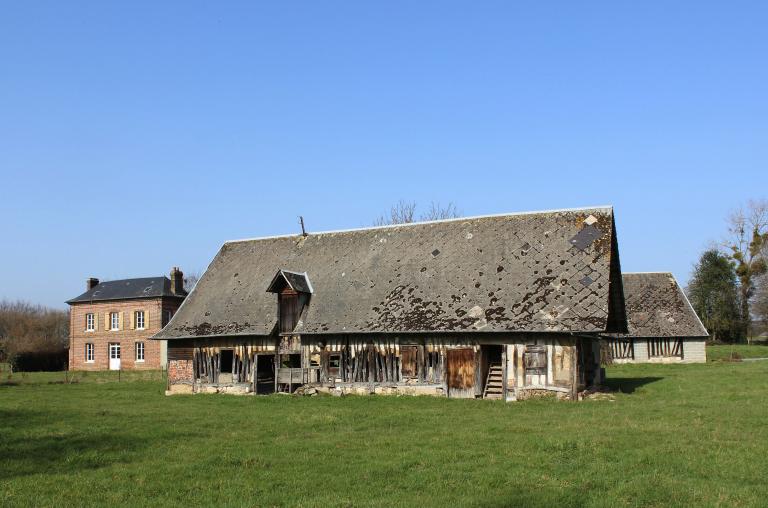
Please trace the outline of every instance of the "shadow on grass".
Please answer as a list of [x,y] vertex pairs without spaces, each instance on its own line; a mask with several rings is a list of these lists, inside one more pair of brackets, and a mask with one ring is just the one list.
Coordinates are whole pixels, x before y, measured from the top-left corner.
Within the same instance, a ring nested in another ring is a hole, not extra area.
[[638,388],[663,379],[662,377],[636,377],[628,378],[610,377],[603,382],[606,386],[615,391],[620,391],[623,393],[634,393]]
[[[138,451],[154,445],[153,441],[145,439],[138,439],[133,435],[117,432],[95,431],[86,427],[70,434],[63,433],[51,424],[48,413],[22,410],[0,410],[0,479],[43,473],[74,473],[85,470],[91,470],[107,466],[117,462],[126,462]],[[11,437],[10,429],[15,429]]]

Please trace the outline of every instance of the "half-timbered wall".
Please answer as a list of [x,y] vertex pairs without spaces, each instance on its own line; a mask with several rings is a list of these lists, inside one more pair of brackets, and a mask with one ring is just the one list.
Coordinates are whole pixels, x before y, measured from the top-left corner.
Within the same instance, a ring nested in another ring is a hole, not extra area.
[[705,338],[649,338],[644,337],[629,339],[632,349],[633,356],[629,358],[618,358],[614,356],[612,361],[616,363],[706,363]]
[[[531,334],[508,337],[497,335],[484,337],[480,340],[470,336],[434,335],[425,337],[399,336],[297,336],[254,338],[239,338],[187,341],[169,349],[170,362],[187,362],[189,379],[173,381],[188,383],[198,388],[213,385],[245,385],[244,391],[255,390],[254,375],[258,355],[275,355],[276,386],[287,385],[311,384],[352,393],[421,393],[463,398],[482,396],[488,373],[488,355],[501,351],[507,399],[525,398],[542,393],[555,393],[568,398],[593,380],[586,377],[599,366],[592,365],[593,348],[580,355],[578,344],[581,339],[563,335],[541,335]],[[292,365],[293,357],[300,363]]]

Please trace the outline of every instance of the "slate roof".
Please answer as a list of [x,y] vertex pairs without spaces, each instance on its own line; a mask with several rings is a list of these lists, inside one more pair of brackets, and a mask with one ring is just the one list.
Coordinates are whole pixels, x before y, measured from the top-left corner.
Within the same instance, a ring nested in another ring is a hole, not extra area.
[[97,301],[145,298],[170,297],[182,297],[187,294],[180,295],[174,294],[171,290],[171,282],[169,278],[165,277],[150,277],[146,278],[136,278],[101,282],[93,288],[77,297],[67,301],[68,304]]
[[300,292],[311,294],[313,291],[311,283],[306,273],[298,273],[280,269],[266,290],[269,292],[277,292],[281,282],[286,284],[293,290]]
[[277,323],[277,296],[266,291],[278,269],[307,273],[314,291],[295,331],[306,334],[343,333],[472,332],[626,332],[620,270],[612,208],[606,207],[456,219],[335,232],[283,236],[226,242],[169,324],[154,337],[163,339],[274,334]]
[[708,337],[708,333],[672,274],[667,272],[656,272],[652,273],[623,273],[623,280],[629,337]]

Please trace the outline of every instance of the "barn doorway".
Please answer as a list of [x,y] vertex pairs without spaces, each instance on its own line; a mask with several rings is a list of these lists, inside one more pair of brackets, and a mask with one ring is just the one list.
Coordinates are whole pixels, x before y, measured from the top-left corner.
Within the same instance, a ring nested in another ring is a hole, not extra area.
[[232,349],[220,349],[219,366],[220,370],[219,379],[219,383],[226,384],[233,382],[233,374],[234,352]]
[[256,354],[255,375],[255,394],[270,394],[275,392],[275,354]]
[[475,353],[473,349],[469,348],[463,348],[461,349],[450,349],[446,351],[447,363],[447,378],[448,396],[452,398],[475,398],[475,382],[476,370]]
[[502,398],[503,394],[503,345],[481,345],[480,377],[482,384],[482,390],[483,398],[496,399]]

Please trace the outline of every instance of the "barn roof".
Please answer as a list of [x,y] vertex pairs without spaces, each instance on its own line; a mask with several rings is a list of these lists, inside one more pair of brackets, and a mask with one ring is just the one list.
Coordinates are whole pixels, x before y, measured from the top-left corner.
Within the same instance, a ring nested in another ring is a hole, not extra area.
[[180,295],[172,292],[171,287],[171,281],[166,276],[156,277],[134,278],[101,282],[86,292],[65,302],[69,304],[87,302],[110,300],[167,297],[184,297],[186,293]]
[[629,336],[634,337],[707,337],[708,333],[673,275],[667,272],[653,272],[651,273],[623,273],[623,280]]
[[277,325],[277,299],[266,291],[279,269],[307,275],[314,291],[295,331],[306,334],[357,333],[561,331],[588,332],[626,331],[618,252],[612,208],[604,207],[477,217],[303,235],[292,235],[226,242],[169,324],[155,337],[164,339],[225,336],[270,335]]

